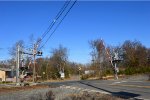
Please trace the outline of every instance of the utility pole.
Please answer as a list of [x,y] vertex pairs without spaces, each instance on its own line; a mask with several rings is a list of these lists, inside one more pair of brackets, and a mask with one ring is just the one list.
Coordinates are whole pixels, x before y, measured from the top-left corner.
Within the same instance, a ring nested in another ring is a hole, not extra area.
[[33,69],[33,80],[34,84],[36,80],[35,75],[36,77],[35,72],[35,65],[36,63],[35,59],[37,51],[37,46],[38,45],[34,44],[33,55],[34,64]]
[[48,81],[48,65],[49,65],[47,61],[46,72],[46,76]]
[[35,69],[36,65],[36,54],[38,56],[42,56],[42,52],[41,51],[37,51],[37,49],[38,45],[36,44],[34,44],[33,48],[32,53],[28,53],[20,50],[20,46],[19,45],[17,46],[16,55],[16,83],[20,84],[20,78],[19,80],[20,76],[20,71],[19,73],[20,66],[19,68],[20,62],[20,53],[30,55],[34,56],[33,57],[33,61],[34,59],[33,64],[34,62],[33,71],[33,82],[36,82],[36,67]]
[[18,44],[17,49],[16,56],[17,54],[16,59],[16,63],[17,61],[16,66],[17,64],[16,69],[16,85],[20,85],[20,78],[19,80],[20,76],[19,74],[20,74],[19,70],[20,60],[20,46]]
[[33,54],[34,61],[33,72],[33,82],[35,82],[35,54]]
[[38,43],[35,43],[33,49],[33,55],[32,53],[34,62],[33,71],[33,82],[35,83],[37,78],[36,75],[36,54],[38,56],[42,56],[42,52],[37,50],[38,46]]

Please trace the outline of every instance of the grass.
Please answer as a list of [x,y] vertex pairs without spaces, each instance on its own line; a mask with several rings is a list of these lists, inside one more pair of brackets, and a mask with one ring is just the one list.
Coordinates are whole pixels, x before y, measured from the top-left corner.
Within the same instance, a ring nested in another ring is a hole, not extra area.
[[121,98],[110,95],[103,94],[99,93],[90,93],[86,91],[86,92],[81,93],[83,94],[73,94],[65,98],[64,100],[124,100]]
[[[114,96],[110,95],[102,94],[98,92],[96,93],[97,92],[90,93],[92,92],[83,91],[85,92],[72,94],[63,95],[64,97],[63,96],[61,100],[124,100],[124,99]],[[51,91],[50,91],[46,93],[45,97],[41,98],[42,97],[41,94],[40,94],[35,97],[30,97],[30,100],[46,100],[44,99],[49,100],[53,100],[57,99],[55,97],[58,95],[56,94],[55,94]]]
[[3,81],[1,82],[0,83],[1,84],[9,84],[14,82],[7,81]]
[[26,90],[38,89],[43,88],[49,88],[49,86],[43,85],[34,85],[36,86],[32,86],[20,87],[0,87],[0,93],[5,93],[17,91]]

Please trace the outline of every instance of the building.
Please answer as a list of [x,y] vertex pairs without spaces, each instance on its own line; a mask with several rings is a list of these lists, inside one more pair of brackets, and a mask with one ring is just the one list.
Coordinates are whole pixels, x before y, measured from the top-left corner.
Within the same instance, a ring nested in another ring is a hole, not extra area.
[[12,81],[12,80],[14,77],[14,71],[12,69],[6,68],[0,68],[0,81]]
[[94,70],[85,70],[85,72],[83,73],[88,74],[94,74]]

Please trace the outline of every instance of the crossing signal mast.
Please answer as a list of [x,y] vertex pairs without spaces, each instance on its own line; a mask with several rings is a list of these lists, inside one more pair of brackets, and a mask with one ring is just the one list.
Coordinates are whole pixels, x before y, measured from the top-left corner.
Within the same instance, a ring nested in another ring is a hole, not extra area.
[[123,60],[121,56],[118,51],[119,50],[115,51],[113,49],[112,53],[109,48],[106,48],[106,47],[103,40],[101,39],[103,47],[104,47],[104,49],[106,56],[108,59],[113,69],[114,73],[115,80],[116,79],[118,79],[118,75],[119,69],[117,66],[117,64]]
[[108,50],[108,48],[104,50],[106,50],[107,57],[109,58],[109,62],[111,63],[114,73],[115,79],[118,79],[118,75],[119,69],[117,66],[117,64],[123,60],[119,55],[119,53],[114,51],[113,52],[111,55],[109,48]]

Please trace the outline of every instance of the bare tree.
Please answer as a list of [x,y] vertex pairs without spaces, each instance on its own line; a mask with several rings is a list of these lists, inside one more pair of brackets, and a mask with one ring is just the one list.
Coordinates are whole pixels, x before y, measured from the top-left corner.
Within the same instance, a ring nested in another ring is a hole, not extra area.
[[128,67],[142,67],[146,66],[147,62],[147,51],[146,47],[142,45],[139,41],[131,41],[127,40],[127,42],[126,40],[122,46],[122,48],[123,48],[125,52],[124,57],[126,64]]
[[20,48],[24,48],[24,41],[22,40],[20,40],[18,41],[13,45],[12,46],[12,47],[8,49],[9,53],[11,57],[10,61],[9,59],[10,64],[15,66],[16,64],[16,57],[17,47],[19,44]]
[[107,68],[105,68],[106,57],[107,59],[105,48],[104,41],[101,39],[96,39],[98,40],[94,40],[90,42],[90,45],[92,49],[91,55],[92,57],[93,64],[95,67],[97,71],[98,69],[98,72],[101,79],[103,75],[103,71]]
[[67,48],[64,47],[60,45],[58,48],[52,50],[52,56],[50,57],[51,63],[53,66],[56,71],[57,69],[57,76],[60,77],[58,73],[61,71],[64,72],[66,77],[69,77],[69,74],[67,65],[68,53]]
[[17,49],[18,44],[20,47],[20,48],[24,48],[24,41],[22,40],[20,40],[18,41],[10,48],[8,49],[10,50],[8,50],[11,57],[14,58],[15,58]]

